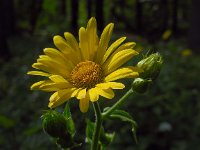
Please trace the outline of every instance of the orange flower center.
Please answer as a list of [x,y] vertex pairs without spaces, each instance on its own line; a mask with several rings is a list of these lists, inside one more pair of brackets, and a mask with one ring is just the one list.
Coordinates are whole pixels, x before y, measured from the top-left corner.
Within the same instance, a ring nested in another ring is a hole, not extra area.
[[72,71],[70,75],[70,81],[75,87],[80,88],[89,88],[94,87],[94,86],[102,81],[103,72],[101,67],[100,65],[95,63],[91,61],[84,61],[86,62],[81,62],[78,64],[76,66]]

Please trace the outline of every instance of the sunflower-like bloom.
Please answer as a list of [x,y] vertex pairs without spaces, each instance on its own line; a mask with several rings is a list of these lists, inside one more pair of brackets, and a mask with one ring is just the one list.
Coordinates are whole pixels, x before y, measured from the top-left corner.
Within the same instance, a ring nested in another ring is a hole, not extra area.
[[125,41],[126,37],[123,37],[118,39],[108,47],[114,25],[113,23],[108,24],[104,29],[99,39],[97,32],[97,26],[96,19],[93,17],[89,20],[86,28],[82,27],[79,30],[79,44],[71,33],[67,32],[64,33],[65,40],[62,36],[54,36],[53,41],[57,49],[51,48],[44,48],[44,55],[40,55],[36,62],[31,66],[39,71],[29,71],[28,74],[31,75],[37,75],[47,77],[47,79],[34,83],[31,87],[32,90],[41,90],[49,92],[54,92],[49,99],[49,103],[48,107],[53,108],[58,106],[69,100],[71,98],[76,97],[79,101],[79,105],[81,112],[87,112],[89,106],[89,102],[94,102],[98,101],[100,95],[101,96],[111,100],[114,96],[113,89],[122,89],[125,87],[122,83],[115,81],[123,78],[134,78],[139,76],[139,69],[133,66],[123,67],[121,66],[124,64],[134,56],[138,54],[138,52],[132,49],[136,44],[133,42],[121,43]]

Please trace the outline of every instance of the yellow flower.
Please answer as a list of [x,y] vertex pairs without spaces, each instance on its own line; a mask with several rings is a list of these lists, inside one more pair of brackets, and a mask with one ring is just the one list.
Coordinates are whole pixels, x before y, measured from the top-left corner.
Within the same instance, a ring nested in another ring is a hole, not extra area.
[[172,31],[169,29],[165,31],[162,35],[162,39],[164,40],[168,40],[172,34]]
[[185,50],[181,51],[181,55],[185,57],[192,55],[192,50],[190,49],[183,49]]
[[33,84],[31,87],[32,90],[41,90],[49,92],[54,92],[50,98],[48,107],[53,108],[58,106],[69,100],[70,98],[75,97],[79,100],[79,107],[82,112],[87,112],[89,106],[89,102],[93,102],[98,101],[100,95],[108,99],[112,99],[114,95],[113,89],[122,89],[125,87],[122,83],[115,81],[123,78],[134,78],[139,76],[139,68],[131,66],[126,67],[122,67],[125,63],[133,57],[139,53],[131,48],[135,47],[135,42],[129,42],[122,44],[123,41],[125,41],[126,37],[120,38],[113,43],[108,47],[114,25],[113,23],[108,24],[103,31],[99,39],[97,32],[97,28],[96,19],[93,17],[88,21],[87,28],[81,27],[79,31],[79,44],[71,33],[65,32],[64,35],[65,39],[60,36],[54,36],[53,40],[55,45],[58,49],[50,48],[45,48],[44,51],[45,55],[40,55],[36,63],[33,64],[32,67],[40,71],[29,71],[28,74],[31,75],[37,75],[47,77],[47,80],[40,81]]

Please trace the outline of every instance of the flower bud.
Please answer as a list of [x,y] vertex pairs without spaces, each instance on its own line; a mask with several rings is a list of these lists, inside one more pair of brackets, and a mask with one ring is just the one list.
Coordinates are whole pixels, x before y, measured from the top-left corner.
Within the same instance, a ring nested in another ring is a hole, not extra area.
[[137,67],[141,68],[142,70],[143,68],[143,72],[141,74],[140,72],[140,77],[144,79],[150,79],[155,80],[158,76],[160,72],[162,65],[163,61],[162,57],[159,53],[156,53],[149,55],[147,58],[143,59],[139,62],[138,61]]
[[66,121],[65,117],[56,111],[50,110],[46,112],[44,112],[46,113],[42,115],[42,119],[43,123],[42,123],[44,131],[49,135],[55,138],[61,137],[61,138],[66,136],[68,135]]
[[147,79],[137,78],[133,81],[132,86],[133,91],[134,91],[138,93],[142,93],[146,92],[149,86],[149,85],[152,81]]

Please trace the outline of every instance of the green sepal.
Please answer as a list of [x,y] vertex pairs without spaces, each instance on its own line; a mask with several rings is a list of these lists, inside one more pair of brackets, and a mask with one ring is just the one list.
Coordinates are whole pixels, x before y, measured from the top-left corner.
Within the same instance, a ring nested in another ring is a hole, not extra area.
[[69,133],[70,133],[73,138],[74,136],[76,132],[76,131],[73,119],[72,118],[71,112],[70,111],[69,102],[67,102],[64,110],[63,114],[66,119],[67,125],[67,129]]
[[[111,119],[119,119],[125,122],[126,122],[130,123],[132,127],[131,131],[132,131],[134,139],[136,143],[138,142],[136,134],[137,124],[129,113],[123,110],[115,110],[106,118]],[[104,110],[105,113],[109,108],[110,107],[106,107]]]

